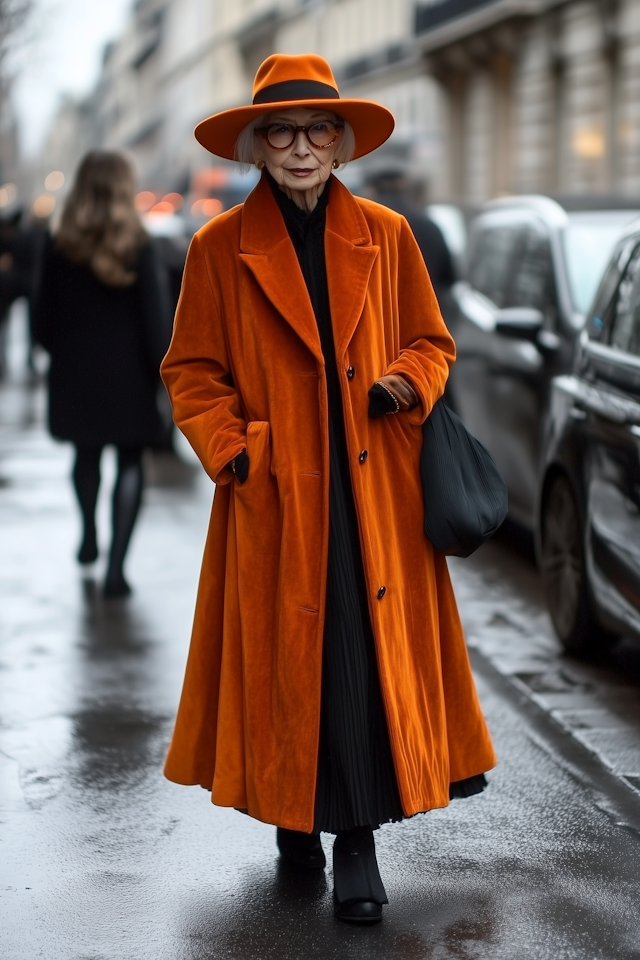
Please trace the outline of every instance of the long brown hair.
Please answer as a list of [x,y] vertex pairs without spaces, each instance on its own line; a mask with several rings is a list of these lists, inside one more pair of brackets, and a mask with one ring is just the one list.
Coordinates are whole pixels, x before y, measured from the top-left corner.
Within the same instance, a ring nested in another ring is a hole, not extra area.
[[67,258],[76,263],[89,265],[99,280],[111,286],[130,286],[137,277],[133,268],[139,248],[148,240],[134,205],[134,176],[131,166],[125,157],[118,153],[105,151],[91,151],[83,159],[76,176],[75,182],[66,202],[56,240],[56,246]]

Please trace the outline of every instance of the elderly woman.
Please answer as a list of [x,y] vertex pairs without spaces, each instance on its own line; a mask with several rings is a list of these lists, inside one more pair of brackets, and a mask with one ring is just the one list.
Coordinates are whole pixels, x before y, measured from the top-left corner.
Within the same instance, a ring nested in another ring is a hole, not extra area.
[[325,866],[319,832],[337,834],[333,849],[335,913],[339,918],[363,923],[379,920],[387,899],[376,861],[373,832],[380,825],[448,804],[451,797],[479,793],[496,758],[476,694],[445,558],[425,539],[419,464],[423,422],[444,389],[455,348],[441,317],[419,249],[405,219],[384,207],[352,196],[330,171],[376,148],[389,137],[395,121],[387,110],[374,102],[341,99],[329,66],[321,57],[272,55],[256,74],[253,105],[220,113],[200,123],[195,136],[210,152],[261,168],[262,178],[245,203],[216,218],[196,234],[190,248],[172,344],[161,369],[177,420],[216,486],[182,698],[166,766],[170,780],[211,788],[213,803],[238,808],[276,827],[281,858],[302,869]]

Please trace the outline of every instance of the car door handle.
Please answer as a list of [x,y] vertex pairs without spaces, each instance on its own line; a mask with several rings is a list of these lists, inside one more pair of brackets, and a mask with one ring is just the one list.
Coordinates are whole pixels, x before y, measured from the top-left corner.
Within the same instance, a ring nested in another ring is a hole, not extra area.
[[587,417],[587,412],[580,407],[576,406],[572,406],[570,410],[570,415],[574,420],[581,421],[585,420]]
[[640,438],[640,425],[639,425],[634,424],[629,426],[629,431],[636,437]]
[[536,339],[538,346],[543,350],[550,353],[554,353],[559,350],[562,342],[560,337],[555,333],[548,330],[542,329],[538,331]]

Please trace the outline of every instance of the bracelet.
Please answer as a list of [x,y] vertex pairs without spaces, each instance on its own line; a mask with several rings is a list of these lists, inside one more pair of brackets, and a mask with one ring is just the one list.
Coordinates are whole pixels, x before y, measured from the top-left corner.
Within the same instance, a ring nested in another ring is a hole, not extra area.
[[387,385],[380,381],[377,381],[377,384],[381,386],[391,397],[395,401],[396,409],[393,411],[386,411],[386,415],[391,415],[396,413],[400,411],[400,405],[399,401],[395,395]]

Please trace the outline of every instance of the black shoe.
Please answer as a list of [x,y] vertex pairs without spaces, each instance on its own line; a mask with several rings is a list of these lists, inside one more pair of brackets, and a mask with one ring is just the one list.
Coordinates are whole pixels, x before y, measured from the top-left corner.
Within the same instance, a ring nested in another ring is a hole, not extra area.
[[347,922],[362,924],[372,924],[381,921],[382,917],[382,905],[371,901],[359,901],[343,903],[339,902],[334,892],[334,913],[337,918]]
[[104,585],[103,594],[108,599],[123,598],[129,596],[132,592],[131,588],[122,575],[115,578],[107,578]]
[[362,827],[338,833],[333,847],[334,885],[334,913],[339,919],[357,923],[369,923],[378,922],[382,917],[382,905],[389,902],[380,875],[375,852],[375,846],[372,828]]
[[88,565],[94,563],[98,557],[98,552],[97,543],[95,537],[88,537],[85,535],[77,554],[77,560],[82,565]]
[[319,834],[310,834],[278,827],[277,832],[277,845],[282,858],[289,863],[301,869],[324,869],[326,861]]

